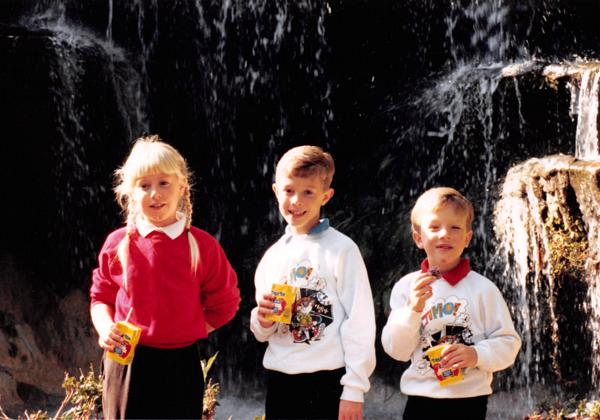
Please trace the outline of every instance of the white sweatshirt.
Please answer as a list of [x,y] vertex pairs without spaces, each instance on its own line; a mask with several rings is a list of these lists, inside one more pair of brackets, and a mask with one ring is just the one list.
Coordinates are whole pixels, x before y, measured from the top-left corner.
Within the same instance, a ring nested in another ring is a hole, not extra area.
[[[464,398],[491,394],[492,372],[504,369],[512,365],[520,348],[521,341],[514,328],[509,311],[500,291],[490,280],[471,270],[457,285],[451,286],[445,279],[438,279],[432,283],[433,295],[426,303],[424,310],[418,313],[408,307],[411,283],[418,275],[420,271],[407,274],[395,284],[390,298],[391,312],[382,333],[382,342],[385,352],[395,359],[403,361],[411,360],[411,364],[401,377],[401,390],[404,394],[437,398]],[[442,387],[438,381],[424,351],[432,346],[449,339],[466,344],[472,344],[476,350],[478,359],[476,367],[463,369],[464,380]]]
[[256,270],[255,281],[257,303],[265,293],[270,293],[272,283],[286,283],[300,288],[292,324],[275,323],[270,329],[262,328],[258,321],[258,307],[252,310],[250,328],[258,341],[269,343],[262,362],[265,368],[289,374],[308,373],[345,367],[346,371],[341,380],[343,391],[341,399],[362,402],[365,394],[370,389],[369,378],[375,367],[375,349],[374,345],[376,330],[372,296],[366,268],[358,247],[350,238],[333,228],[325,226],[323,231],[302,235],[292,235],[289,231],[267,250]]

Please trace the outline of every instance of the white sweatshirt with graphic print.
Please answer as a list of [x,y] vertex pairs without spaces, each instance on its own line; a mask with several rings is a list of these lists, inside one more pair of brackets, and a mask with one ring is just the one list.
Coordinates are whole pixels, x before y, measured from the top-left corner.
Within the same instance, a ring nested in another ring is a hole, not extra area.
[[292,324],[275,323],[270,329],[262,328],[258,321],[258,307],[252,310],[250,328],[259,342],[269,341],[263,360],[264,368],[290,374],[309,373],[324,370],[332,370],[345,367],[346,371],[341,380],[343,391],[341,399],[362,402],[365,394],[370,388],[369,377],[375,368],[375,349],[374,345],[376,329],[372,296],[366,269],[358,247],[352,240],[330,226],[321,232],[302,235],[295,235],[288,232],[269,248],[258,265],[255,276],[257,303],[265,293],[270,293],[273,282],[288,284],[299,287]]
[[[509,311],[501,293],[491,281],[472,270],[454,287],[442,278],[432,282],[433,295],[426,303],[424,310],[419,313],[408,308],[411,282],[419,275],[420,271],[407,274],[394,285],[390,300],[391,312],[382,333],[382,342],[385,352],[395,359],[402,361],[411,360],[411,364],[401,377],[401,390],[404,394],[437,398],[464,398],[491,394],[492,373],[506,368],[512,365],[520,348],[521,341],[513,325]],[[464,380],[441,387],[424,352],[429,348],[444,341],[457,342],[473,345],[477,353],[477,367],[463,369]]]

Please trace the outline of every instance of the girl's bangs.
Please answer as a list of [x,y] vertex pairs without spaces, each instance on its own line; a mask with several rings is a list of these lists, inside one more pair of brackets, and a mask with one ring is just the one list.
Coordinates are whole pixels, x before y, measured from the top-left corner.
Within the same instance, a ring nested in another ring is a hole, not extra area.
[[181,177],[179,165],[176,158],[172,156],[166,151],[156,147],[149,147],[144,150],[139,150],[139,153],[131,157],[127,164],[126,172],[129,176],[132,183],[145,176],[161,173],[168,174],[176,174]]

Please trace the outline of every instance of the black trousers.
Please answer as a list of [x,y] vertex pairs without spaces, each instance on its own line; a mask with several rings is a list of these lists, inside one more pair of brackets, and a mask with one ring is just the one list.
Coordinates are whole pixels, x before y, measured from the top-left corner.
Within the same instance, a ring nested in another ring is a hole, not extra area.
[[267,370],[267,388],[265,413],[266,420],[293,419],[338,419],[340,399],[343,389],[340,380],[345,373],[345,367],[336,370],[326,371],[319,371],[311,373],[290,375],[275,371]]
[[461,420],[465,419],[474,420],[485,420],[487,409],[488,395],[469,398],[443,399],[439,399],[417,396],[409,396],[406,405],[403,416],[403,420],[435,420],[439,419],[448,420],[452,419]]
[[135,351],[135,356],[131,365],[122,365],[104,356],[103,414],[105,419],[201,419],[203,406],[204,383],[197,343],[187,347],[175,349],[160,349],[138,345]]

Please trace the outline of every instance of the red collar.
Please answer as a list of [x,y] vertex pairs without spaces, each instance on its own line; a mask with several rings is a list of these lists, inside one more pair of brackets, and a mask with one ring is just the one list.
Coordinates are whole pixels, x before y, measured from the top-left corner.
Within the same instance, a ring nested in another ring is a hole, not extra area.
[[[460,282],[471,270],[470,265],[470,260],[466,258],[461,258],[459,264],[453,269],[447,272],[442,274],[442,276],[450,285],[454,286]],[[424,259],[421,264],[421,271],[426,273],[429,269],[429,263],[427,259]]]

